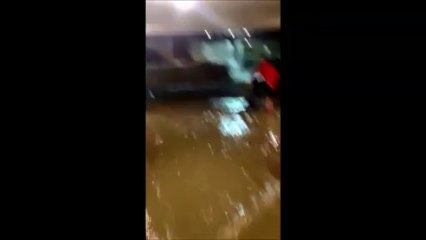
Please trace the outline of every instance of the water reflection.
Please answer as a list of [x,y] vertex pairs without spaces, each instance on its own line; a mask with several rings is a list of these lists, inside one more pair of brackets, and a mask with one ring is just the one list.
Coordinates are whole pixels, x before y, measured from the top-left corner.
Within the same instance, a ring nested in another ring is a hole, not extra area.
[[237,113],[245,111],[249,105],[246,99],[242,97],[223,97],[225,98],[213,99],[212,102],[213,106],[218,109],[225,112],[232,113]]
[[241,116],[237,114],[232,114],[234,115],[224,115],[220,116],[220,121],[219,128],[222,134],[225,136],[235,137],[239,137],[243,136],[249,132],[249,128],[248,127],[245,123]]

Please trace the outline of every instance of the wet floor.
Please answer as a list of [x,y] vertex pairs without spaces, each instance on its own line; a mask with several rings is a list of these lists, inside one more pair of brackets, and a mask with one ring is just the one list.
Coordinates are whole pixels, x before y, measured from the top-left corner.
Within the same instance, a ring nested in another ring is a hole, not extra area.
[[246,103],[244,99],[232,98],[223,98],[204,102],[153,103],[147,105],[147,133],[146,194],[147,239],[280,239],[280,158],[279,147],[280,123],[279,108],[272,111],[260,110],[246,110]]

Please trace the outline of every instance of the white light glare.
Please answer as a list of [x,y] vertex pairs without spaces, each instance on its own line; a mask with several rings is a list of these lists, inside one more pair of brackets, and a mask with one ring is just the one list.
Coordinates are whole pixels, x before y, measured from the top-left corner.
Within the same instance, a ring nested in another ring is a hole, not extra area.
[[206,29],[204,30],[206,34],[210,41],[211,39],[211,37],[207,30]]
[[184,11],[189,9],[193,7],[195,3],[195,1],[191,1],[182,0],[178,1],[173,1],[174,6],[178,9]]
[[251,36],[247,29],[244,27],[243,28],[243,29],[247,36],[250,38]]
[[228,32],[229,32],[233,39],[235,39],[235,37],[233,33],[230,28],[228,28]]

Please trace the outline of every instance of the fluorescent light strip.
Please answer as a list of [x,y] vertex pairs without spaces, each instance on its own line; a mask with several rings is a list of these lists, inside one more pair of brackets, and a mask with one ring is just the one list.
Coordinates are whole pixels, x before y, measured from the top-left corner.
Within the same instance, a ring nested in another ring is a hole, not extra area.
[[247,36],[250,38],[251,36],[247,29],[244,27],[243,28],[243,29]]
[[233,39],[235,39],[235,37],[230,28],[228,28],[228,32],[229,32]]
[[210,35],[206,29],[204,29],[204,30],[206,34],[209,39],[210,40],[211,40],[211,36]]

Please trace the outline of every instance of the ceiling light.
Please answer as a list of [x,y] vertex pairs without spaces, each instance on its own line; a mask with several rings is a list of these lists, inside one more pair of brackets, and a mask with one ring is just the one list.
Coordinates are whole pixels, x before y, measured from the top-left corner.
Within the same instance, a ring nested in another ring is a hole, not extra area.
[[195,1],[188,1],[183,0],[179,1],[173,1],[174,6],[178,9],[183,11],[187,10],[191,8],[195,5]]

